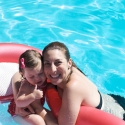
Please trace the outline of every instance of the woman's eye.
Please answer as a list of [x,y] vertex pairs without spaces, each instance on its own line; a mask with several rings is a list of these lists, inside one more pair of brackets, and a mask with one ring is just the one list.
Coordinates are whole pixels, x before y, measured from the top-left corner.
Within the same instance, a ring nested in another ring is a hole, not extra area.
[[55,65],[58,66],[63,62],[55,62]]
[[44,63],[44,66],[50,66],[50,63]]

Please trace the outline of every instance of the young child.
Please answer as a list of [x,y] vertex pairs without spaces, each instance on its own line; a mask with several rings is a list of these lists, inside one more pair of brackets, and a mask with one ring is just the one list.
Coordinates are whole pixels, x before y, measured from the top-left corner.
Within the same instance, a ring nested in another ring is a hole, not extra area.
[[[38,52],[35,50],[26,50],[19,58],[19,72],[16,73],[12,78],[12,85],[14,97],[14,100],[12,100],[9,106],[8,112],[13,116],[17,114],[20,113],[19,114],[24,120],[33,125],[57,125],[57,122],[55,118],[52,114],[51,111],[46,110],[48,109],[43,108],[43,105],[45,101],[45,92],[47,84],[47,80],[43,71],[42,64],[42,55]],[[18,110],[20,109],[23,111],[19,113]]]

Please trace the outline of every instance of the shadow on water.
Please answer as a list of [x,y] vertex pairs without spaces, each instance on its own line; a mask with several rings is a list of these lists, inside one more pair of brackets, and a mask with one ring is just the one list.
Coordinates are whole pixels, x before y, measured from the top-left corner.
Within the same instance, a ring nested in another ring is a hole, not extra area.
[[[115,99],[116,100],[116,104],[117,102],[125,111],[125,98],[119,95],[111,94],[107,94],[109,95]],[[123,120],[125,120],[125,114],[124,112],[124,116]]]

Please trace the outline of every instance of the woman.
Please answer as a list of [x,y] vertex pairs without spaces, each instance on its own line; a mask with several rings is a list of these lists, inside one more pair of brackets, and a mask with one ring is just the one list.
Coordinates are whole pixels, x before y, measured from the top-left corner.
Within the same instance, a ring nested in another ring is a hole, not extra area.
[[[97,88],[84,74],[81,70],[77,68],[77,67],[74,63],[70,57],[69,51],[68,49],[63,43],[59,42],[53,42],[49,44],[43,49],[43,51],[44,71],[46,76],[50,81],[52,84],[57,86],[58,92],[60,96],[62,99],[62,105],[59,112],[58,121],[59,125],[75,125],[76,120],[80,109],[80,106],[89,106],[94,107],[98,109],[101,109],[105,111],[113,114],[123,119],[124,110],[121,106],[117,104],[113,98],[108,95],[106,95],[100,94],[100,93]],[[112,106],[111,107],[112,102],[115,106],[114,110]],[[105,100],[108,99],[108,102]],[[117,113],[116,111],[117,108]]]

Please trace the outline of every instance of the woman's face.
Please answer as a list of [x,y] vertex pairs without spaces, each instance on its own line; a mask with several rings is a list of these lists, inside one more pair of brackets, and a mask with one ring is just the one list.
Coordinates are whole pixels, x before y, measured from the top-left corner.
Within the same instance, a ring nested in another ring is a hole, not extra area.
[[45,53],[43,56],[44,56],[44,71],[46,76],[51,82],[52,83],[55,85],[59,85],[59,84],[67,81],[67,78],[70,71],[69,68],[70,68],[72,63],[71,64],[71,60],[67,61],[63,51],[56,49],[52,50],[49,50],[46,52]]
[[43,70],[42,65],[40,60],[38,64],[36,67],[32,68],[26,68],[25,66],[24,71],[23,77],[24,76],[26,78],[29,83],[33,85],[37,84],[39,86],[44,86],[44,85],[46,78],[44,73]]

